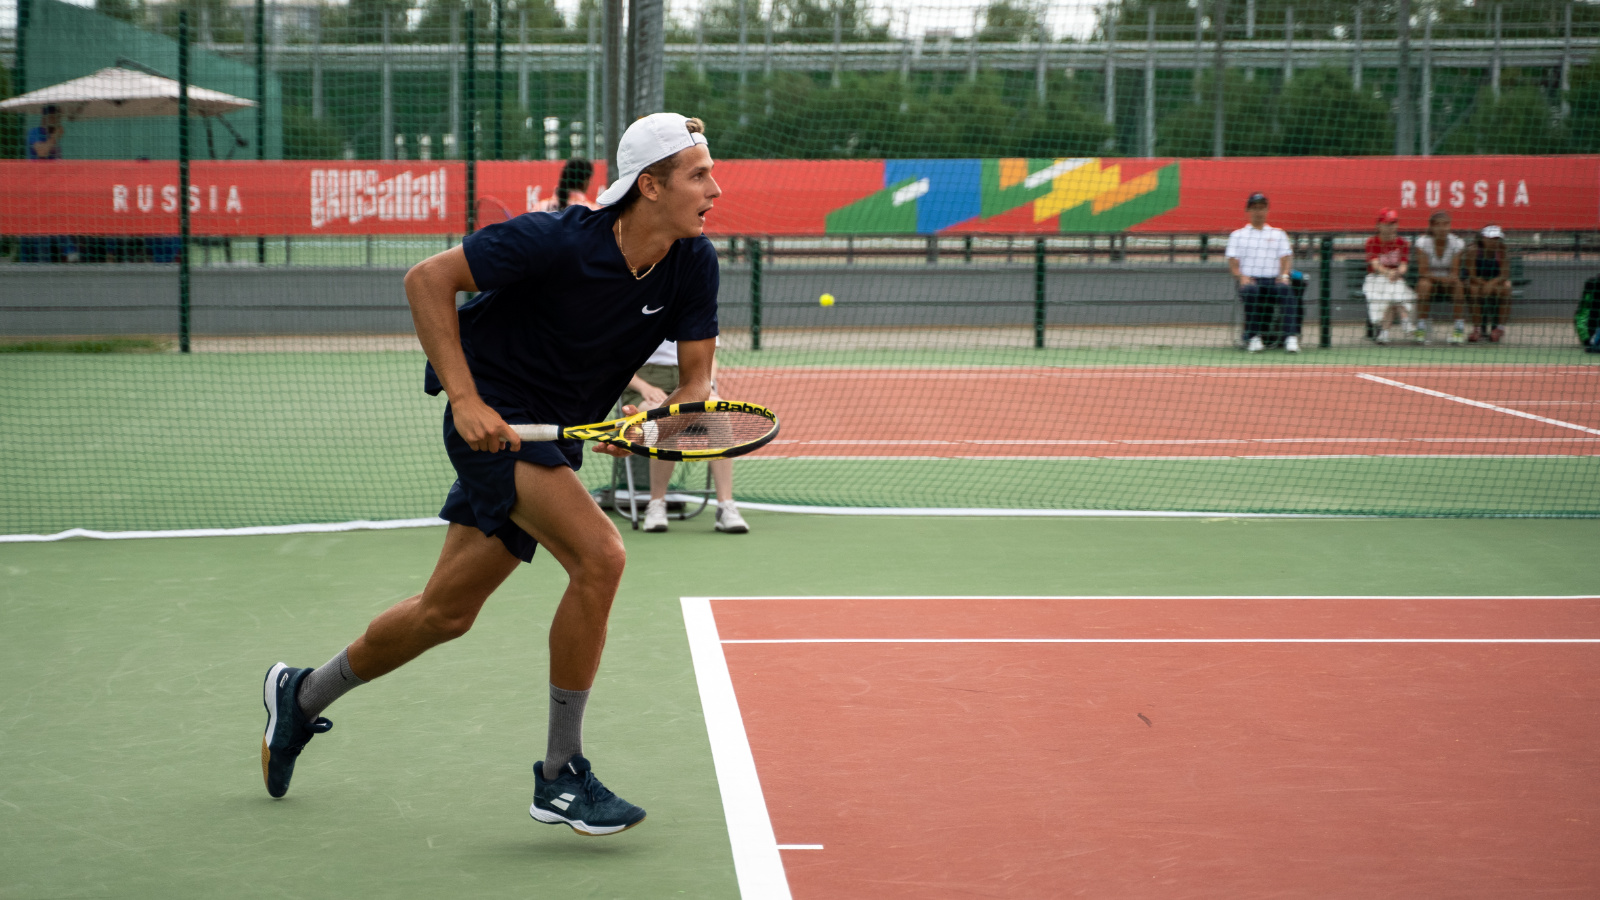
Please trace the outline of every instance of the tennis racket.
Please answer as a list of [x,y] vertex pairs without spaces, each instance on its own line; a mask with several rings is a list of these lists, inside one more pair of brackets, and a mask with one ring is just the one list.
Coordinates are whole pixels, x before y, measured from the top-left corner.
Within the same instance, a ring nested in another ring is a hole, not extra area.
[[714,400],[669,405],[598,423],[566,427],[548,424],[518,424],[510,426],[523,441],[551,441],[564,438],[599,442],[624,449],[641,456],[670,461],[730,458],[750,453],[766,445],[779,433],[779,423],[776,414],[765,407],[737,401]]

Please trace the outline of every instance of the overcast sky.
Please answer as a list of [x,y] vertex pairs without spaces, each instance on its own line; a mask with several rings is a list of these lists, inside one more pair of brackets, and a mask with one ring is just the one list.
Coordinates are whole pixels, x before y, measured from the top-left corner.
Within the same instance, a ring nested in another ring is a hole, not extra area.
[[[970,0],[867,0],[873,10],[872,19],[877,22],[888,21],[893,35],[902,36],[908,24],[912,35],[921,34],[931,29],[951,29],[959,36],[971,34],[975,11],[987,4]],[[1053,0],[1050,5],[1046,23],[1055,36],[1085,36],[1093,31],[1099,0]],[[704,0],[667,0],[669,14],[686,23],[693,21]],[[16,0],[0,0],[0,28],[13,28],[15,24]],[[578,0],[556,0],[557,4],[569,17],[577,12]],[[87,7],[93,7],[93,0],[65,0]]]

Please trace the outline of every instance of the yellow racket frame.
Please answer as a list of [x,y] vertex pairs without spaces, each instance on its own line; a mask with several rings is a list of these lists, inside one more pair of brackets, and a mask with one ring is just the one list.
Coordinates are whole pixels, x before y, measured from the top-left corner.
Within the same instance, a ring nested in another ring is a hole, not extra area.
[[[669,405],[639,412],[629,416],[590,424],[564,427],[552,425],[512,425],[522,440],[545,441],[565,438],[598,442],[621,448],[639,456],[670,461],[730,458],[748,454],[768,444],[779,432],[778,416],[767,407],[740,401],[714,400]],[[654,448],[630,441],[622,436],[629,428],[644,422],[659,420],[685,414],[705,412],[740,412],[762,416],[771,422],[771,428],[757,439],[726,448],[699,450],[681,450]]]

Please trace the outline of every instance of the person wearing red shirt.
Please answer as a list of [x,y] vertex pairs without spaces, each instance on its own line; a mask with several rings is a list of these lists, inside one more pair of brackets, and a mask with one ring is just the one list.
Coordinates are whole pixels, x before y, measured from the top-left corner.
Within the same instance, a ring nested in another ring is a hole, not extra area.
[[1398,213],[1392,209],[1382,209],[1378,216],[1378,233],[1367,240],[1365,246],[1367,273],[1363,287],[1369,310],[1369,320],[1379,325],[1377,343],[1388,344],[1392,329],[1398,319],[1403,335],[1412,333],[1411,316],[1416,293],[1404,281],[1409,259],[1410,244],[1398,235]]

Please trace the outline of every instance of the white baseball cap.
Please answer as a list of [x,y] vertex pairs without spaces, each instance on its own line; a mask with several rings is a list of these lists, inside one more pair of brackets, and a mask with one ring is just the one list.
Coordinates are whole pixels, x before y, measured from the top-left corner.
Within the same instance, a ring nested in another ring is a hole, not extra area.
[[1491,224],[1484,227],[1481,231],[1482,237],[1490,239],[1499,238],[1503,237],[1503,232],[1500,226]]
[[617,150],[619,178],[600,195],[597,201],[600,206],[610,206],[620,201],[634,184],[640,172],[651,165],[697,144],[704,145],[708,142],[703,134],[689,132],[686,125],[688,119],[680,114],[663,112],[642,117],[629,126],[622,137]]

